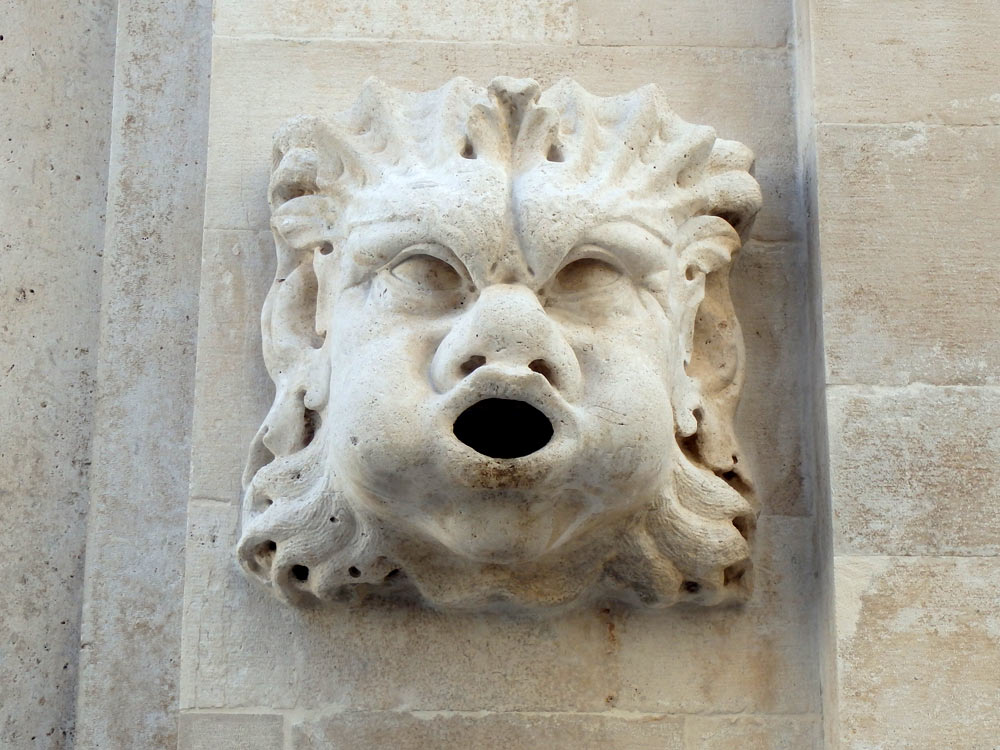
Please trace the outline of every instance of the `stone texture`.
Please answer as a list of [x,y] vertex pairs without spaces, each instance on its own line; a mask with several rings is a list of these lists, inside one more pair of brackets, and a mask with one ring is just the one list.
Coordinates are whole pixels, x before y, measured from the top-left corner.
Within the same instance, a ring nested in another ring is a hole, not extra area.
[[491,615],[465,615],[369,601],[353,606],[305,612],[280,606],[240,575],[230,553],[237,534],[237,509],[228,503],[194,502],[190,507],[182,675],[182,707],[203,709],[266,706],[276,709],[513,711],[598,712],[612,708],[649,713],[720,712],[811,713],[818,708],[811,609],[814,595],[809,519],[763,517],[759,531],[756,594],[747,607],[648,613],[590,610],[546,622]]
[[1000,337],[994,335],[996,316],[994,305],[1000,286],[1000,261],[992,223],[981,218],[1000,214],[1000,184],[983,164],[1000,163],[1000,127],[948,128],[914,124],[902,126],[822,126],[819,131],[819,215],[823,261],[824,333],[829,382],[898,385],[914,382],[938,384],[998,384],[1000,376]]
[[371,74],[394,86],[416,90],[439,85],[458,74],[483,84],[498,74],[533,76],[544,87],[563,77],[573,77],[590,91],[603,95],[623,92],[651,82],[659,84],[672,108],[689,122],[711,122],[721,137],[745,142],[758,156],[755,174],[764,191],[764,208],[754,225],[754,237],[780,241],[797,235],[798,186],[790,69],[784,50],[563,47],[551,45],[467,44],[403,42],[387,45],[375,42],[250,40],[216,38],[213,53],[213,114],[210,133],[209,184],[206,200],[206,221],[209,228],[262,230],[268,226],[267,187],[269,163],[259,155],[270,153],[272,135],[283,120],[303,112],[328,117],[350,105],[363,81]]
[[191,497],[238,503],[242,494],[241,477],[250,444],[273,399],[273,387],[263,365],[259,313],[274,273],[274,241],[270,231],[205,230],[202,256],[198,350],[202,353],[196,377],[195,401],[204,404],[210,399],[221,405],[239,403],[241,408],[197,409],[193,417],[191,463]]
[[682,738],[682,718],[653,715],[620,716],[609,710],[606,715],[565,713],[497,713],[486,711],[467,714],[449,711],[431,712],[352,712],[297,722],[292,725],[290,750],[325,750],[329,748],[392,748],[396,750],[425,750],[429,748],[475,748],[481,750],[542,747],[552,750],[582,750],[592,748],[627,748],[631,750],[684,750]]
[[101,343],[95,416],[78,706],[78,748],[167,748],[175,744],[185,507],[187,498],[197,290],[202,218],[210,2],[200,0],[156,5],[122,0],[119,4],[107,230],[102,290]]
[[835,543],[838,554],[939,555],[1000,555],[1000,388],[910,386],[905,389],[863,389],[835,386],[828,391],[832,488],[835,511]]
[[660,0],[578,0],[579,40],[580,44],[751,47],[780,47],[785,45],[792,19],[792,4],[784,0],[765,0],[758,2],[743,2],[739,0],[725,0],[708,4],[697,0],[682,0],[666,3]]
[[906,122],[921,120],[951,124],[1000,124],[1000,94],[995,57],[995,34],[1000,24],[1000,5],[990,0],[954,0],[945,4],[934,0],[882,0],[876,13],[867,0],[812,0],[810,9],[815,61],[815,106],[818,120],[825,123],[844,122]]
[[731,750],[736,747],[742,750],[821,750],[823,746],[819,717],[781,717],[769,716],[765,717],[743,716],[726,717],[710,716],[691,716],[686,719],[684,733],[686,750]]
[[807,308],[808,273],[805,247],[797,244],[750,242],[741,252],[731,275],[732,296],[746,346],[746,378],[736,418],[737,436],[748,457],[750,471],[764,514],[791,515],[809,515],[812,511],[812,500],[807,483],[810,444],[808,436],[814,425],[806,419],[810,372],[802,363],[810,354],[812,344],[803,311]]
[[575,3],[570,0],[507,0],[501,3],[490,0],[412,0],[403,3],[369,0],[353,3],[331,3],[324,0],[291,0],[282,4],[270,0],[218,0],[215,4],[215,34],[222,36],[274,35],[280,37],[341,38],[379,38],[389,40],[413,39],[524,42],[571,42],[575,32]]
[[220,713],[181,713],[178,722],[178,733],[177,750],[282,750],[284,743],[283,716],[278,715],[243,713],[232,714]]
[[0,475],[0,506],[4,510],[0,543],[0,748],[70,748],[74,732],[74,710],[90,457],[91,416],[98,331],[99,277],[103,240],[115,7],[111,0],[86,0],[69,4],[4,2],[0,11],[0,228]]
[[840,746],[845,750],[908,750],[919,747],[963,748],[969,750],[995,750],[1000,732],[1000,714],[995,710],[1000,700],[1000,561],[996,558],[922,557],[917,558],[840,556],[835,563],[838,638]]

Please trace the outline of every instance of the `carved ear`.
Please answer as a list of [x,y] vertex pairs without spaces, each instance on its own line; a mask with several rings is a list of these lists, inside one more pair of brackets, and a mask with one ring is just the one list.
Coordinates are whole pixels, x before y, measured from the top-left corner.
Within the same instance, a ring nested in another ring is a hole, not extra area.
[[290,123],[276,136],[275,161],[270,185],[271,223],[277,254],[276,274],[262,311],[262,340],[265,365],[276,387],[275,400],[253,442],[243,481],[246,486],[259,468],[275,457],[295,453],[310,443],[319,427],[328,397],[329,381],[329,359],[324,350],[329,305],[325,302],[326,290],[316,268],[334,253],[334,239],[331,227],[335,203],[321,187],[325,181],[336,180],[342,170],[342,161],[332,167],[324,163],[324,138],[329,133],[313,118],[300,118]]
[[691,220],[683,227],[677,249],[681,269],[678,283],[684,285],[688,300],[678,321],[680,334],[684,342],[684,372],[680,379],[682,385],[674,404],[680,409],[676,417],[683,446],[698,462],[730,482],[739,479],[749,488],[746,472],[738,466],[739,452],[733,429],[733,419],[744,375],[744,351],[742,337],[729,292],[729,274],[733,258],[740,247],[740,238],[729,223],[713,216],[702,216]]

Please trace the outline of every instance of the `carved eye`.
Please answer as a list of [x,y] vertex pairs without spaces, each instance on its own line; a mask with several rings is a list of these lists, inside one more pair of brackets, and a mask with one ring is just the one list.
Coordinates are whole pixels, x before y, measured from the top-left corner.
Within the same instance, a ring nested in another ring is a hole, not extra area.
[[410,255],[391,269],[391,274],[396,278],[410,285],[426,291],[455,291],[462,285],[462,277],[450,264],[438,258],[425,254]]
[[568,264],[559,271],[556,276],[553,290],[558,293],[571,294],[585,294],[600,291],[612,285],[622,277],[622,273],[608,262],[594,258],[582,258]]

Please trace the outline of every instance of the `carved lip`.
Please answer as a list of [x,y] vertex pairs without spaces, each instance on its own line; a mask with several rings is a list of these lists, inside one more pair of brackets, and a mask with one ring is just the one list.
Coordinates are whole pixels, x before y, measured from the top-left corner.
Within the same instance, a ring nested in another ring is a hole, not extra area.
[[[442,411],[442,416],[447,425],[447,430],[461,452],[482,460],[504,462],[522,462],[561,447],[576,434],[576,420],[571,407],[543,376],[526,368],[518,368],[495,365],[486,365],[478,369],[462,381],[448,399]],[[491,400],[522,402],[541,412],[551,425],[552,435],[540,448],[524,455],[507,458],[494,458],[479,452],[454,436],[453,428],[458,418],[473,406]]]

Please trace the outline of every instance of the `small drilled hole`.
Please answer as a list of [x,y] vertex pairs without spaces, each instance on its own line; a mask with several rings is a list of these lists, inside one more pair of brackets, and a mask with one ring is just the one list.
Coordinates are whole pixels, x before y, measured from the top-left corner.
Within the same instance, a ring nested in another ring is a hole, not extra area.
[[557,145],[553,144],[549,149],[546,157],[548,161],[553,162],[563,162],[564,158],[563,154],[561,150]]
[[552,381],[552,370],[548,363],[542,359],[536,359],[529,364],[529,369],[544,376],[547,380]]
[[738,563],[724,568],[724,585],[729,585],[739,583],[743,578],[748,569],[745,563]]
[[476,154],[474,148],[470,140],[466,139],[464,143],[463,148],[461,152],[461,157],[468,159],[476,159]]
[[308,580],[309,574],[309,569],[307,566],[299,565],[294,565],[291,569],[291,574],[297,581],[304,582]]
[[725,221],[735,228],[737,226],[739,219],[738,215],[732,213],[724,212],[720,212],[717,216]]
[[682,588],[687,592],[693,594],[698,592],[701,588],[700,584],[694,581],[686,581],[682,584]]
[[319,413],[311,409],[305,408],[303,417],[304,421],[302,442],[304,447],[309,445],[315,436],[321,420]]
[[335,516],[331,516],[328,520],[332,523],[337,523],[338,521],[338,520]]
[[329,242],[323,242],[318,249],[321,255],[330,255],[333,251],[333,245]]
[[696,267],[692,266],[688,266],[685,270],[685,277],[688,281],[692,281],[695,279],[696,271]]
[[390,580],[396,577],[401,573],[399,568],[390,570],[384,577],[384,580]]
[[739,532],[744,539],[749,540],[753,522],[750,517],[743,516],[739,516],[733,519],[732,524]]
[[351,566],[348,570],[349,575],[353,578],[358,578],[361,574],[360,570],[356,566]]
[[463,374],[467,375],[486,364],[486,357],[479,355],[473,355],[466,360],[461,366],[460,368]]
[[276,551],[277,547],[276,542],[272,540],[268,540],[264,546],[266,550],[272,552]]

